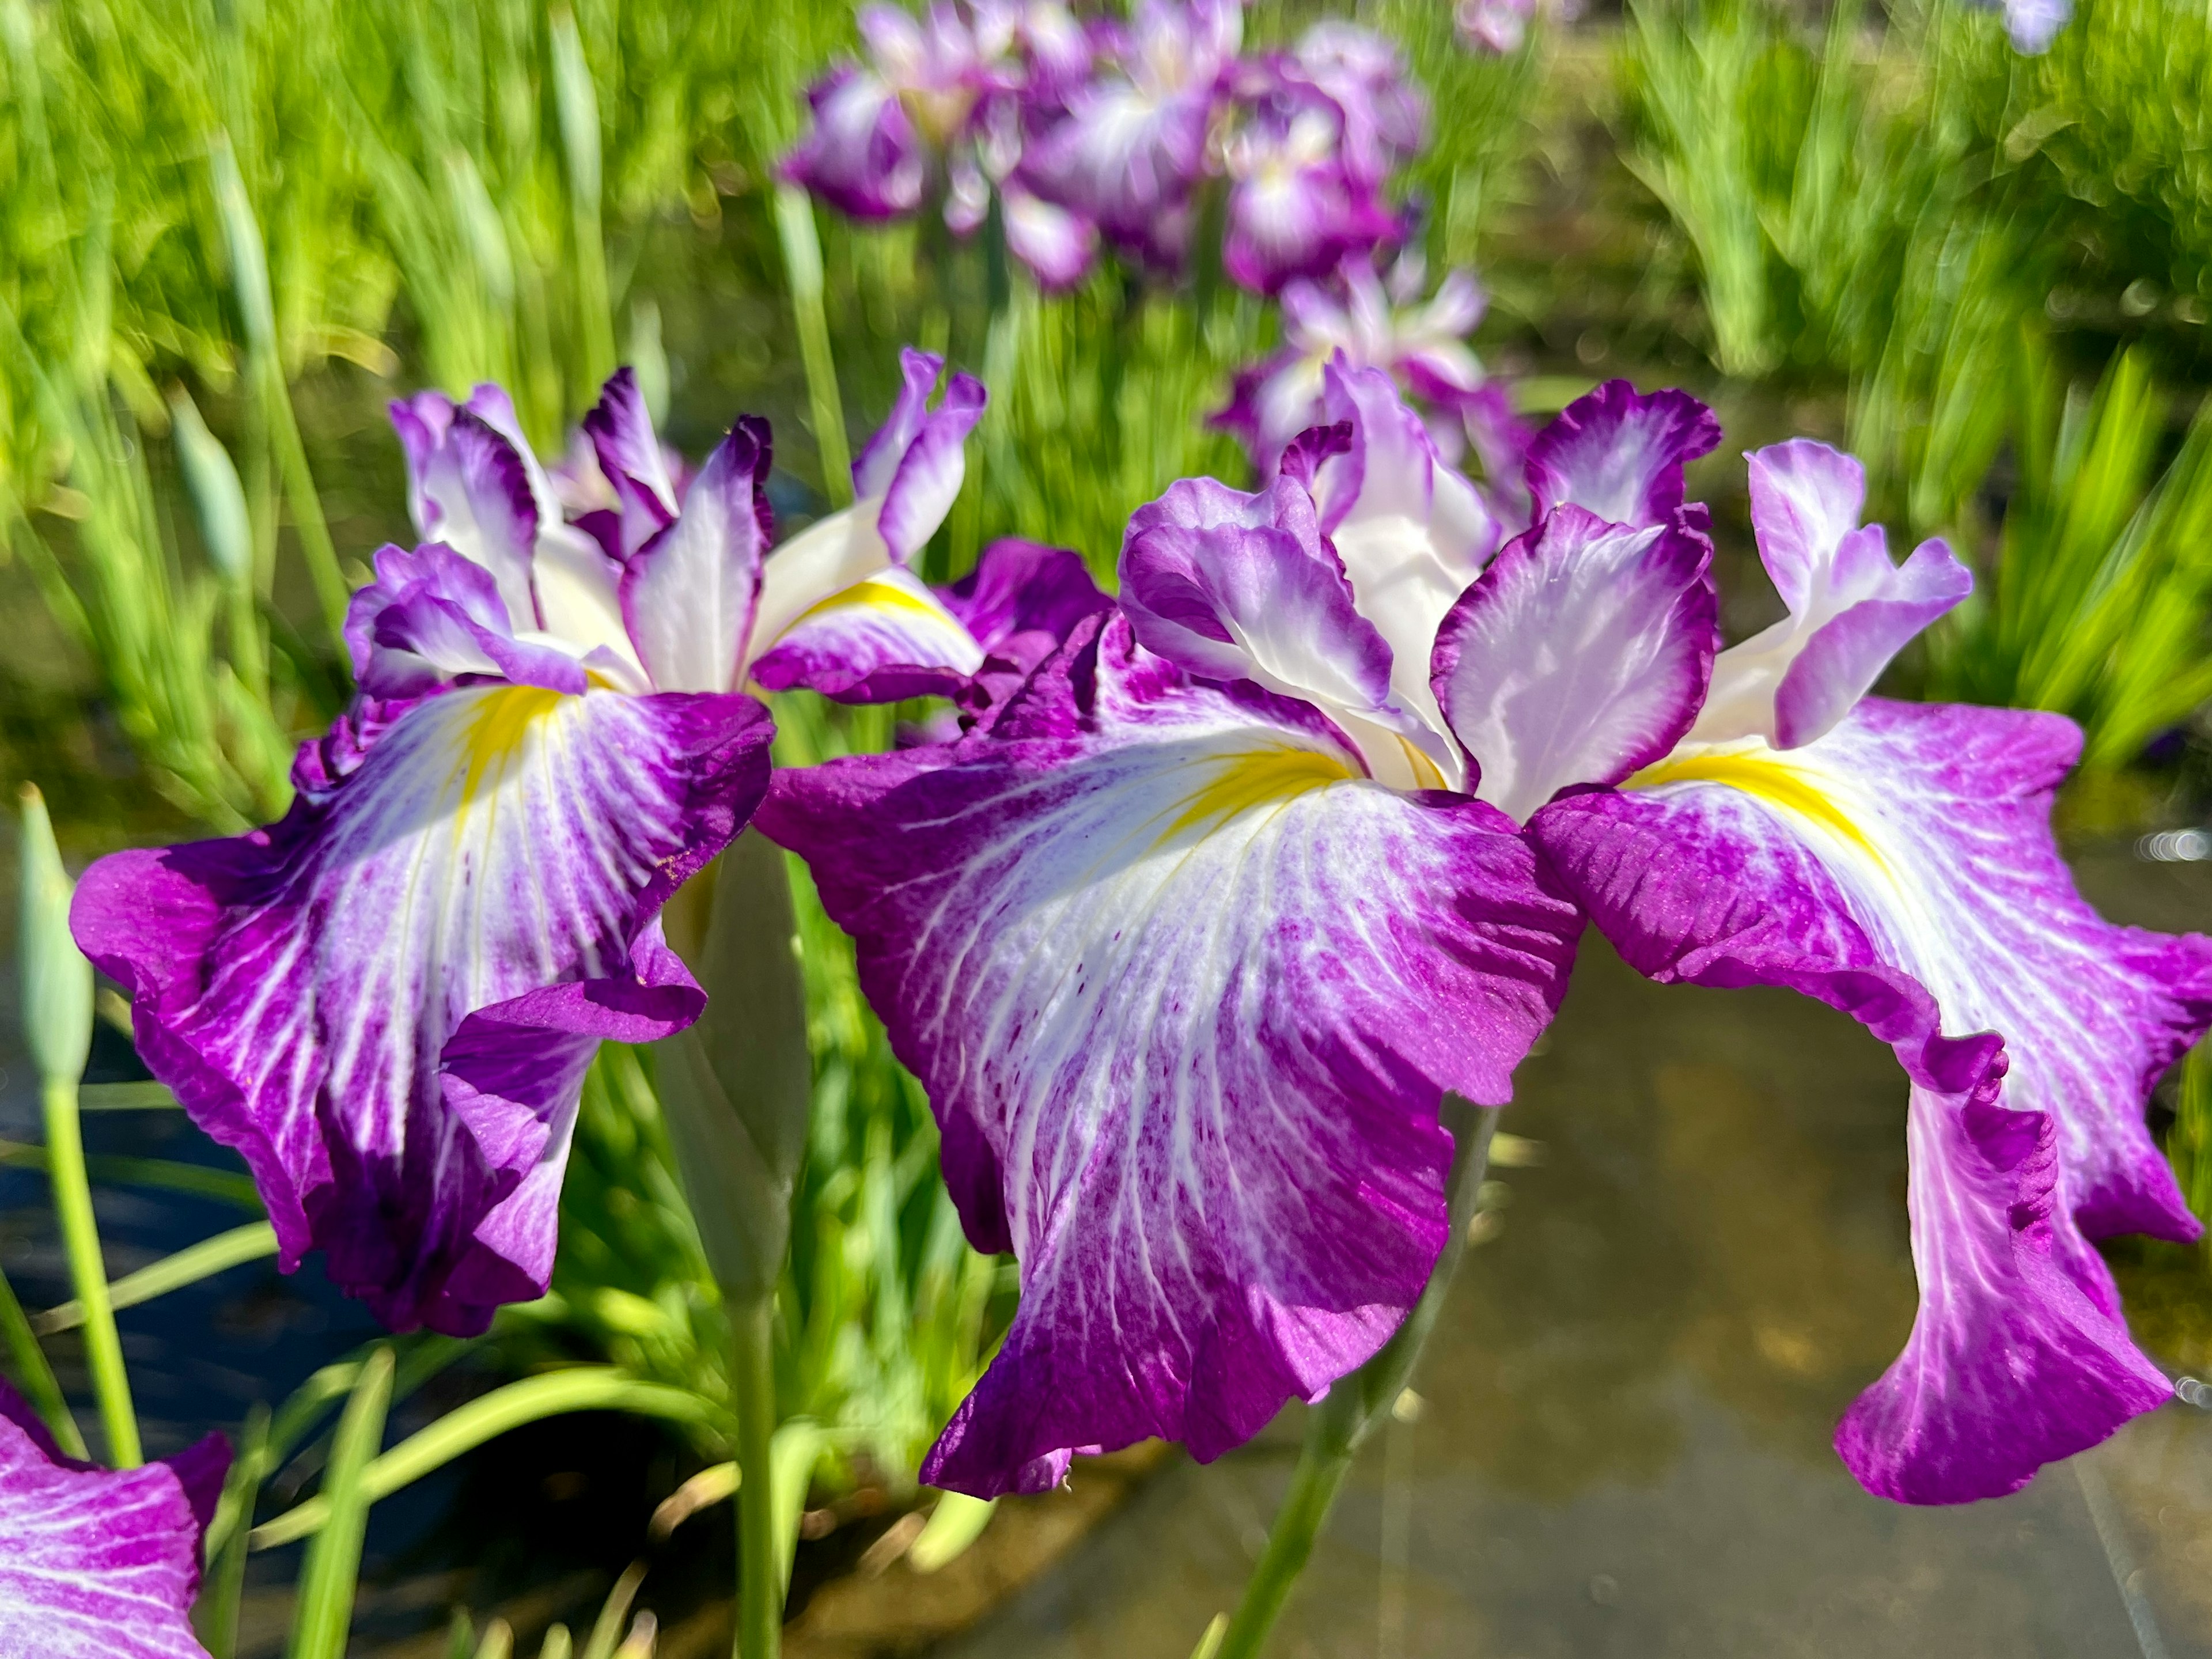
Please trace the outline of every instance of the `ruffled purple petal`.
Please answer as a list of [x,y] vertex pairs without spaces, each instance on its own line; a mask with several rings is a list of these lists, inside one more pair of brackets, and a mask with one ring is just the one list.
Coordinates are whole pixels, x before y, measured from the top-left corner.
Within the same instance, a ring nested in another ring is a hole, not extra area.
[[393,1326],[471,1334],[484,1328],[496,1304],[543,1293],[553,1252],[553,1208],[583,1072],[599,1038],[648,1041],[696,1018],[701,994],[659,939],[654,914],[669,892],[729,840],[765,788],[769,723],[759,705],[738,696],[567,696],[537,688],[483,685],[441,692],[386,716],[374,707],[301,757],[301,793],[285,821],[240,838],[116,854],[93,866],[77,890],[71,921],[81,948],[132,993],[138,1051],[205,1131],[246,1158],[269,1210],[288,1270],[312,1247],[325,1249],[330,1278]]
[[1399,793],[1362,780],[1349,753],[1297,719],[1277,720],[1255,702],[1189,684],[1133,645],[1124,625],[1085,624],[1077,644],[1040,672],[1041,695],[1073,724],[1064,738],[1019,736],[1055,720],[1011,714],[964,743],[781,774],[761,824],[811,861],[830,912],[858,940],[863,983],[900,1056],[924,1080],[944,1132],[943,1167],[972,1241],[1020,1258],[1022,1303],[1003,1347],[923,1467],[926,1481],[983,1496],[1054,1485],[1073,1450],[1168,1436],[1206,1461],[1255,1433],[1290,1396],[1312,1398],[1373,1353],[1417,1297],[1443,1239],[1449,1139],[1437,1121],[1443,1091],[1493,1104],[1555,1007],[1573,953],[1576,914],[1546,890],[1525,842],[1480,802]]
[[957,372],[949,378],[940,406],[928,416],[902,453],[884,493],[877,529],[893,559],[903,564],[921,550],[949,514],[964,477],[964,441],[981,416],[988,396],[979,380]]
[[1028,657],[1024,666],[1033,667],[1066,639],[1083,618],[1111,610],[1113,603],[1097,587],[1079,553],[1017,538],[1001,538],[983,550],[975,569],[952,584],[943,596],[946,607],[962,622],[986,653]]
[[1434,693],[1454,732],[1480,769],[1476,793],[1519,823],[1569,785],[1613,785],[1669,751],[1691,726],[1704,696],[1719,640],[1711,541],[1682,521],[1640,530],[1609,524],[1570,504],[1502,550],[1455,605],[1437,637],[1433,672]]
[[[2149,1089],[2212,1018],[2212,942],[2109,926],[2081,901],[2050,836],[2050,794],[2079,750],[2076,729],[2056,715],[1867,700],[1818,742],[1783,752],[1755,741],[1686,746],[1617,793],[1571,796],[1539,811],[1530,827],[1545,855],[1629,962],[1653,977],[1717,985],[1785,984],[1850,1012],[1890,1044],[1926,1100],[1916,1104],[1913,1191],[1923,1315],[1906,1356],[1847,1422],[1838,1448],[1870,1487],[1915,1501],[1950,1501],[2013,1491],[2042,1462],[2094,1443],[2168,1391],[2130,1344],[2108,1272],[2085,1239],[2127,1230],[2190,1239],[2199,1231],[2143,1121]],[[2045,1119],[2057,1171],[2040,1161]]]
[[771,692],[802,687],[842,702],[871,703],[933,695],[951,695],[982,665],[985,653],[969,630],[919,577],[896,566],[854,585],[818,605],[784,631],[776,646],[751,667],[752,679]]
[[483,417],[466,409],[456,409],[439,393],[428,392],[391,404],[391,416],[400,435],[410,471],[410,508],[417,532],[426,541],[442,542],[493,574],[513,629],[532,629],[540,624],[531,585],[532,561],[542,520],[524,456],[511,441]]
[[678,505],[676,489],[633,370],[624,365],[607,380],[599,402],[584,417],[581,426],[592,441],[600,471],[618,500],[621,531],[617,554],[625,560],[676,518]]
[[1640,526],[1667,522],[1684,502],[1684,465],[1711,451],[1719,442],[1722,428],[1710,409],[1686,393],[1673,389],[1640,395],[1627,380],[1615,380],[1578,398],[1536,435],[1528,447],[1526,476],[1537,519],[1570,501],[1611,522]]
[[1248,679],[1284,695],[1311,700],[1327,708],[1365,715],[1381,713],[1390,704],[1391,647],[1358,611],[1343,565],[1321,536],[1312,497],[1296,478],[1280,475],[1264,492],[1249,495],[1209,479],[1183,479],[1131,516],[1120,561],[1121,604],[1142,646],[1194,674],[1218,680]]
[[575,658],[548,645],[516,640],[508,624],[506,610],[491,573],[442,544],[434,543],[411,552],[388,544],[375,556],[376,580],[352,596],[344,629],[360,685],[369,696],[384,699],[420,696],[464,674],[492,677],[562,692],[580,693],[586,687],[586,672]]
[[188,1617],[200,1580],[201,1537],[230,1457],[227,1443],[214,1434],[173,1458],[119,1472],[63,1455],[25,1401],[0,1380],[0,1652],[28,1659],[205,1659]]
[[771,526],[765,487],[772,460],[770,432],[764,419],[742,417],[708,459],[685,495],[680,515],[632,557],[621,579],[621,609],[628,635],[656,690],[715,692],[735,690],[756,615]]

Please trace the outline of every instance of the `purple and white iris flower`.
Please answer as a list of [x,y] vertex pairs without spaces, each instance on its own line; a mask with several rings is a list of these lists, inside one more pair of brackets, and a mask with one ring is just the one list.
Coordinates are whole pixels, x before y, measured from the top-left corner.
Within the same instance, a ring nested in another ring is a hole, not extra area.
[[1368,255],[1382,244],[1402,240],[1403,223],[1379,193],[1380,177],[1365,177],[1355,164],[1352,126],[1342,106],[1316,84],[1264,59],[1237,75],[1228,129],[1220,141],[1221,162],[1228,180],[1222,268],[1233,282],[1256,293],[1273,296],[1291,280],[1327,276],[1349,254]]
[[200,1582],[202,1537],[221,1493],[231,1453],[222,1435],[211,1434],[179,1455],[128,1470],[112,1470],[65,1455],[26,1401],[4,1381],[0,1381],[0,1659],[205,1659],[188,1616]]
[[[569,525],[497,388],[482,387],[461,406],[429,392],[396,405],[421,547],[380,552],[374,582],[354,597],[346,631],[361,695],[329,735],[301,749],[289,816],[245,837],[115,854],[86,872],[71,917],[80,946],[131,994],[139,1052],[204,1130],[245,1157],[270,1212],[287,1270],[319,1247],[332,1280],[394,1327],[477,1333],[501,1304],[542,1295],[553,1262],[559,1192],[583,1073],[600,1039],[648,1042],[696,1019],[703,995],[660,935],[660,904],[741,829],[767,786],[771,723],[749,682],[867,696],[874,676],[957,685],[1003,642],[978,637],[905,568],[958,492],[963,440],[981,409],[981,387],[955,375],[939,410],[927,407],[940,362],[909,352],[899,403],[855,468],[858,502],[769,552],[766,423],[742,418],[680,494],[631,377],[618,373],[585,423],[615,506]],[[985,619],[1010,637],[1039,625],[1026,587]]]
[[1504,386],[1489,377],[1466,340],[1483,316],[1487,297],[1471,273],[1455,270],[1425,301],[1425,265],[1417,250],[1407,248],[1383,278],[1364,254],[1344,259],[1331,286],[1303,278],[1289,282],[1280,295],[1285,344],[1272,356],[1238,373],[1231,403],[1212,422],[1239,435],[1261,476],[1273,470],[1284,449],[1300,433],[1327,420],[1323,372],[1339,356],[1352,368],[1373,368],[1389,373],[1402,396],[1423,414],[1433,446],[1444,464],[1457,467],[1472,443],[1492,494],[1525,520],[1522,472],[1529,434],[1514,414]]
[[1950,1501],[2006,1492],[2172,1392],[2130,1343],[2089,1234],[2195,1231],[2142,1121],[2146,1090],[2212,1016],[2212,944],[2110,927],[2081,904],[2049,838],[2048,797],[2077,739],[2057,716],[1892,703],[1865,695],[1896,650],[1966,593],[1967,574],[1938,543],[1893,566],[1878,527],[1860,527],[1856,463],[1802,441],[1753,457],[1754,527],[1790,618],[1723,653],[1704,508],[1684,504],[1684,464],[1718,441],[1711,414],[1684,394],[1601,387],[1538,436],[1528,459],[1534,526],[1500,546],[1502,527],[1378,370],[1332,366],[1324,387],[1334,423],[1303,436],[1258,495],[1188,480],[1135,516],[1124,544],[1119,611],[1090,624],[957,741],[779,776],[759,822],[811,862],[827,906],[859,942],[864,985],[940,1118],[945,1171],[973,1241],[1020,1258],[1023,1303],[1003,1348],[925,1464],[928,1481],[981,1494],[1052,1485],[1073,1452],[1162,1434],[1209,1458],[1253,1433],[1289,1395],[1314,1398],[1376,1351],[1419,1292],[1443,1237],[1444,1091],[1492,1105],[1558,1003],[1585,916],[1648,974],[1718,985],[1788,984],[1853,1012],[1895,1048],[1911,1079],[1911,1213],[1923,1310],[1904,1357],[1845,1418],[1838,1448],[1871,1490],[1911,1502]]
[[1079,281],[1095,257],[1096,231],[1088,221],[1037,195],[1018,173],[1026,128],[1038,106],[1052,107],[1089,70],[1090,35],[1056,0],[936,0],[920,18],[894,5],[868,5],[857,16],[868,61],[840,64],[808,92],[812,125],[782,166],[786,176],[854,218],[870,221],[904,218],[919,211],[934,191],[946,227],[964,238],[983,223],[994,191],[1000,198],[1007,246],[1048,289]]

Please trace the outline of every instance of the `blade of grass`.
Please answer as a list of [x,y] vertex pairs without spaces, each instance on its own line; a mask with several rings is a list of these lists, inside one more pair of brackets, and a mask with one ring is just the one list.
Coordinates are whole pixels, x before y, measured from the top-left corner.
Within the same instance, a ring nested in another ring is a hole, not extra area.
[[236,1649],[238,1617],[247,1551],[246,1539],[254,1506],[271,1467],[269,1433],[271,1415],[265,1405],[257,1401],[249,1412],[241,1430],[237,1455],[228,1474],[207,1537],[208,1559],[201,1592],[193,1611],[194,1627],[213,1659],[231,1659]]
[[[380,1500],[501,1433],[542,1418],[582,1411],[619,1410],[684,1422],[700,1421],[711,1413],[711,1405],[696,1394],[636,1379],[612,1367],[579,1367],[511,1382],[456,1409],[368,1464],[359,1483],[368,1503]],[[319,1532],[330,1523],[334,1507],[325,1494],[299,1505],[255,1529],[252,1540],[256,1550],[274,1547]]]
[[[112,1282],[108,1287],[110,1306],[118,1310],[142,1304],[234,1267],[277,1254],[278,1243],[273,1226],[264,1221],[246,1224],[209,1238]],[[39,1334],[52,1334],[79,1327],[86,1322],[86,1311],[81,1302],[70,1301],[36,1316],[31,1326]]]
[[363,1479],[382,1437],[395,1368],[394,1356],[389,1345],[380,1345],[363,1364],[340,1420],[320,1501],[328,1520],[309,1547],[302,1570],[287,1659],[343,1659],[349,1632],[368,1512],[373,1500]]
[[0,1272],[0,1334],[5,1336],[17,1384],[68,1455],[83,1460],[89,1454],[46,1357],[4,1272]]

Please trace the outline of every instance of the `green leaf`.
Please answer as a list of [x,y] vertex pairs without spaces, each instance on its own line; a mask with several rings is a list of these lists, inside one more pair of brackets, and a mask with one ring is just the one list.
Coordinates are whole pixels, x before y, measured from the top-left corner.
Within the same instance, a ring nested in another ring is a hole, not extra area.
[[253,572],[252,532],[244,490],[229,453],[208,428],[197,406],[180,387],[171,392],[172,441],[209,559],[226,582],[240,585],[251,582]]
[[625,1570],[613,1587],[601,1609],[582,1652],[582,1659],[613,1659],[624,1621],[647,1568],[644,1561],[636,1561]]
[[201,1592],[193,1609],[194,1627],[214,1659],[231,1659],[236,1646],[238,1617],[246,1555],[246,1528],[272,1465],[270,1434],[270,1414],[265,1404],[254,1403],[241,1430],[239,1445],[204,1541],[207,1565]]
[[379,1345],[362,1366],[340,1421],[320,1498],[325,1521],[308,1549],[302,1568],[288,1659],[343,1659],[348,1644],[368,1510],[374,1500],[365,1478],[382,1437],[395,1370],[395,1358],[389,1345]]
[[[581,1411],[621,1410],[683,1422],[699,1422],[712,1415],[711,1403],[688,1390],[640,1381],[611,1365],[567,1369],[520,1380],[467,1402],[370,1462],[362,1474],[360,1488],[368,1504],[380,1500],[502,1432],[544,1418]],[[330,1523],[333,1507],[326,1495],[307,1501],[253,1530],[252,1547],[258,1550],[274,1547],[317,1533]]]
[[112,1110],[179,1109],[180,1103],[172,1091],[156,1081],[143,1081],[82,1085],[79,1090],[81,1110]]
[[4,1273],[0,1271],[0,1333],[6,1339],[17,1384],[68,1455],[82,1460],[89,1455],[50,1364]]
[[[264,1208],[251,1177],[244,1174],[174,1161],[115,1156],[94,1156],[84,1160],[88,1176],[104,1184],[154,1187],[225,1201],[257,1212]],[[0,1139],[0,1165],[41,1170],[50,1168],[47,1147]]]
[[[111,1306],[118,1310],[143,1303],[243,1263],[276,1255],[279,1245],[272,1225],[264,1221],[245,1224],[213,1237],[109,1284]],[[52,1334],[82,1325],[86,1316],[81,1303],[70,1301],[35,1316],[32,1328],[40,1334]]]
[[822,1426],[811,1419],[801,1417],[786,1421],[776,1429],[770,1441],[769,1456],[777,1556],[781,1566],[784,1586],[787,1590],[801,1518],[813,1472],[828,1440]]

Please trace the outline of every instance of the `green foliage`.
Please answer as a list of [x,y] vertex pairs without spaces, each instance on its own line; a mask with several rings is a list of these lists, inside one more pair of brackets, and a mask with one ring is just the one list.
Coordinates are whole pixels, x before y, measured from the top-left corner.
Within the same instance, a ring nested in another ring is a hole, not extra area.
[[2212,599],[2212,404],[2202,406],[2178,453],[2162,469],[2173,399],[2154,382],[2147,354],[2132,350],[2115,358],[2094,392],[2066,385],[2046,349],[2030,343],[2019,353],[2017,374],[2004,386],[2021,414],[2014,452],[2021,477],[2004,519],[1995,558],[1985,562],[1973,600],[1930,636],[1934,694],[1989,703],[2058,710],[2080,720],[2088,733],[2085,763],[2106,769],[2126,764],[2160,731],[2184,721],[2212,692],[2212,656],[2204,631]]

